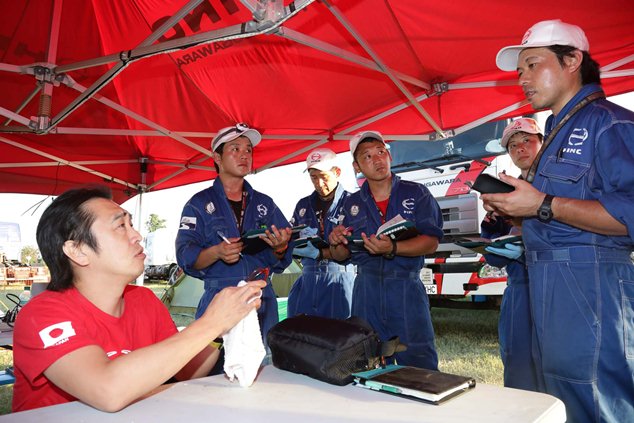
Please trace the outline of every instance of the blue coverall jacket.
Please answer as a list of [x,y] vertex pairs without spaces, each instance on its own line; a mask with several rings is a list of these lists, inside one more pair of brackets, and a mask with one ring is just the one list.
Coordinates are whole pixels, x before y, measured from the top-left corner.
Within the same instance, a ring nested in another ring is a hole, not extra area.
[[[436,369],[438,361],[434,343],[434,334],[431,320],[429,301],[424,287],[420,279],[420,272],[424,264],[424,256],[412,257],[397,256],[391,260],[363,251],[352,253],[351,260],[357,267],[357,275],[353,292],[352,315],[366,319],[384,341],[396,335],[407,347],[407,351],[395,354],[399,364]],[[392,187],[385,218],[385,222],[399,214],[405,219],[413,221],[420,234],[442,238],[442,215],[438,204],[427,188],[420,184],[404,180],[392,173]],[[343,212],[344,216],[343,225],[353,227],[353,236],[360,236],[362,231],[368,235],[375,234],[382,223],[380,214],[366,181],[359,191],[350,195],[344,202]]]
[[[319,260],[303,257],[301,261],[303,266],[302,274],[294,283],[288,298],[288,317],[300,314],[314,315],[331,318],[345,319],[350,315],[352,292],[355,274],[351,264],[340,264],[332,260]],[[309,196],[301,199],[297,204],[291,221],[294,226],[304,224],[316,231],[326,242],[333,227],[339,224],[338,215],[344,199],[351,195],[338,183],[332,203],[323,221],[324,233],[320,233],[320,226],[318,217],[313,207],[318,195],[315,191]]]
[[[603,235],[574,227],[554,219],[546,224],[533,217],[523,220],[523,234],[530,279],[531,302],[536,335],[539,363],[543,374],[547,392],[560,398],[565,403],[569,422],[587,422],[594,421],[617,422],[634,421],[634,267],[630,254],[634,246],[634,113],[601,98],[585,106],[568,121],[544,151],[532,185],[542,192],[556,196],[586,200],[598,200],[608,213],[627,228],[628,236]],[[546,136],[570,110],[587,95],[601,90],[598,85],[590,84],[583,87],[556,116],[549,117],[546,126]]]
[[[227,239],[241,236],[234,212],[229,203],[220,178],[216,178],[212,186],[194,195],[185,205],[181,217],[181,222],[176,241],[177,262],[187,274],[203,280],[205,291],[199,302],[196,314],[196,319],[202,315],[216,293],[228,286],[236,286],[239,281],[245,279],[255,268],[266,267],[273,272],[281,273],[290,263],[292,248],[288,248],[283,258],[279,261],[271,248],[266,248],[254,255],[244,253],[237,263],[229,264],[219,260],[206,268],[198,270],[193,267],[202,249],[224,242],[218,232],[222,232]],[[274,225],[280,229],[290,227],[289,223],[270,197],[254,190],[248,182],[244,180],[244,189],[247,195],[242,232]],[[265,341],[267,332],[278,320],[277,300],[270,282],[263,291],[262,304],[258,311],[262,334]]]

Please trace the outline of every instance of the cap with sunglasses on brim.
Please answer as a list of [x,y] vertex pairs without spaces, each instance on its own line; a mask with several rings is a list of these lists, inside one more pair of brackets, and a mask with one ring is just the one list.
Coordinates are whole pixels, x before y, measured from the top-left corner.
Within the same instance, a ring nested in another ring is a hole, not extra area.
[[376,131],[362,131],[351,138],[349,143],[350,151],[353,157],[358,146],[362,142],[368,140],[374,140],[382,142],[387,148],[385,141],[380,133]]
[[214,152],[222,145],[243,136],[250,140],[252,147],[254,147],[261,141],[262,137],[260,133],[256,130],[243,123],[237,123],[236,125],[220,129],[212,141],[211,146],[212,151]]
[[526,31],[520,44],[505,47],[500,50],[496,57],[496,63],[499,69],[506,71],[515,71],[517,68],[518,58],[521,51],[528,48],[547,47],[557,45],[570,46],[582,51],[589,51],[589,43],[583,30],[578,26],[562,22],[558,19],[538,22]]

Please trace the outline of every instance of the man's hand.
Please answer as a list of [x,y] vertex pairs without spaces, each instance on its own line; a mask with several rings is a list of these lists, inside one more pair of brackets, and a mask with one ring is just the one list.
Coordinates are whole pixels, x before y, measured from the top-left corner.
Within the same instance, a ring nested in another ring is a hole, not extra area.
[[220,329],[221,335],[226,333],[245,317],[251,310],[259,308],[261,304],[260,298],[262,290],[266,285],[266,281],[260,280],[249,282],[241,287],[226,287],[216,294],[200,319],[209,319],[216,327]]
[[499,176],[501,180],[515,187],[514,192],[503,194],[483,194],[479,197],[482,199],[485,210],[495,212],[502,215],[517,217],[528,217],[535,216],[539,207],[543,201],[545,194],[537,190],[528,182],[501,173]]
[[292,233],[292,229],[290,227],[281,229],[277,229],[275,225],[271,225],[271,230],[266,230],[264,235],[260,237],[275,251],[281,251],[286,249],[291,238]]
[[348,240],[345,238],[352,233],[352,228],[347,228],[342,225],[339,225],[334,228],[329,235],[329,244],[334,247],[335,247],[341,244],[346,245],[348,244]]
[[393,243],[389,236],[383,235],[377,236],[373,234],[369,237],[363,232],[361,235],[364,242],[364,246],[367,251],[371,254],[376,255],[383,255],[391,253],[393,248]]
[[229,243],[223,241],[216,245],[216,254],[218,258],[226,263],[230,264],[235,263],[240,259],[240,253],[243,248],[243,244],[240,240],[240,238],[231,238],[227,240],[231,242]]
[[344,227],[343,225],[339,225],[333,228],[329,236],[329,253],[331,258],[337,261],[342,261],[350,257],[350,252],[347,247],[348,241],[345,236],[349,236],[352,232],[352,227]]

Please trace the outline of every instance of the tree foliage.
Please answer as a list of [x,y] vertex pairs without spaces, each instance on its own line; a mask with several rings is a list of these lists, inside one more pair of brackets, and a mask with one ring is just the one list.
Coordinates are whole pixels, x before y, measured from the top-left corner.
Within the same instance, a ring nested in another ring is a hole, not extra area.
[[151,213],[149,217],[145,224],[146,228],[149,234],[150,233],[155,231],[158,229],[162,228],[166,228],[165,224],[166,220],[161,218],[156,214]]
[[39,250],[35,247],[28,245],[23,247],[20,251],[20,262],[26,264],[31,265],[38,262],[40,258],[40,254]]

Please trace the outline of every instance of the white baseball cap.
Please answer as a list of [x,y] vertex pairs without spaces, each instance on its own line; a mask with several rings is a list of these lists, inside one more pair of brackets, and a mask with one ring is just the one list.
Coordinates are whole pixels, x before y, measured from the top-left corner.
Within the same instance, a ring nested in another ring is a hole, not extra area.
[[523,49],[537,47],[546,47],[556,45],[570,46],[583,51],[589,51],[589,43],[582,29],[578,26],[565,23],[558,19],[538,22],[526,31],[520,45],[509,46],[501,49],[496,56],[496,64],[501,70],[508,71],[515,71],[517,68],[518,56]]
[[351,138],[349,143],[350,151],[353,157],[356,150],[359,144],[367,139],[371,139],[379,141],[383,143],[387,147],[385,141],[380,133],[376,131],[362,131]]
[[318,148],[311,151],[308,155],[306,159],[306,171],[312,169],[316,169],[322,171],[329,171],[336,166],[335,162],[337,157],[335,153],[331,150],[326,148]]
[[262,139],[261,135],[257,130],[250,128],[246,123],[237,123],[236,125],[220,129],[217,134],[213,139],[211,145],[211,149],[215,152],[219,146],[242,136],[247,137],[254,148]]
[[509,141],[512,136],[519,132],[522,132],[530,134],[543,134],[539,127],[537,123],[534,119],[530,118],[520,118],[508,124],[504,130],[501,142],[502,147],[506,149]]

